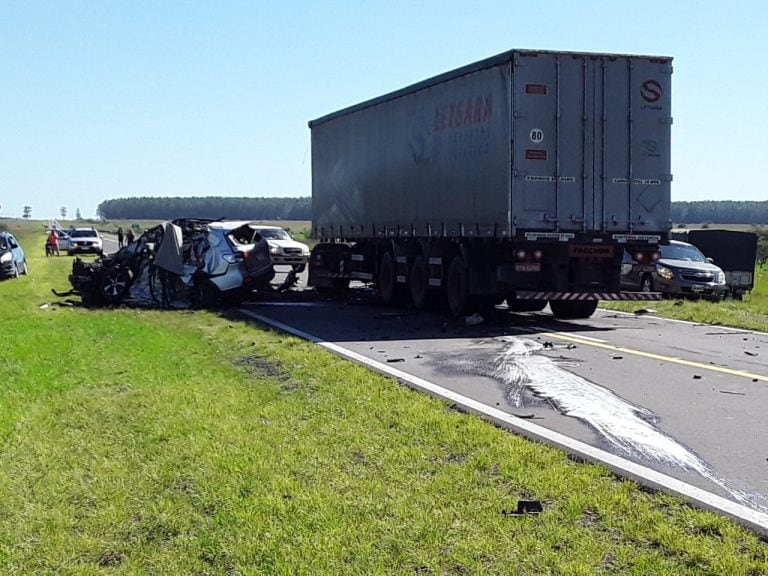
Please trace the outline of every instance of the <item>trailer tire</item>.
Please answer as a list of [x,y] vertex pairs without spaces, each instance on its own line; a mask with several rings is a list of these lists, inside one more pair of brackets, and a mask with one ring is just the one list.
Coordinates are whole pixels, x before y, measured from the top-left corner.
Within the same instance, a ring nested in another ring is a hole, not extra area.
[[466,311],[469,293],[467,269],[464,259],[461,255],[455,255],[450,262],[446,283],[446,288],[449,310],[453,316],[460,316]]
[[554,316],[559,319],[579,319],[588,318],[597,310],[598,300],[584,300],[580,301],[562,300],[551,300],[549,304]]
[[382,255],[379,267],[377,278],[377,286],[382,303],[386,305],[391,305],[395,303],[396,299],[396,269],[394,260],[391,252],[386,252]]
[[409,282],[412,301],[416,309],[423,309],[426,305],[428,290],[428,277],[429,273],[426,258],[421,255],[417,255],[414,259],[411,268]]

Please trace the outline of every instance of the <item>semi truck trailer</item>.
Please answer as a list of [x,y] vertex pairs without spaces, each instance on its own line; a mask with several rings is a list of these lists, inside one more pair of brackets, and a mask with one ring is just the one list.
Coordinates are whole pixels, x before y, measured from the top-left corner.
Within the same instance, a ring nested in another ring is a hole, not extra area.
[[311,121],[313,237],[318,240],[309,260],[309,285],[343,290],[353,279],[374,284],[385,304],[409,303],[419,309],[434,297],[441,297],[454,316],[506,302],[512,311],[537,311],[549,304],[555,317],[584,318],[593,314],[599,300],[656,299],[658,294],[620,292],[621,259],[625,250],[638,260],[651,262],[659,257],[658,244],[667,242],[670,229],[670,148],[671,57],[523,50],[511,50]]

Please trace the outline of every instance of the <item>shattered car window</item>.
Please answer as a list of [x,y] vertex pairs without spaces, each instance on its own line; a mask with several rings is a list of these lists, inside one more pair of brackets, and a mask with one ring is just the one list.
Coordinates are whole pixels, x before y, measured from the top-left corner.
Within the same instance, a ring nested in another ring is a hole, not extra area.
[[252,245],[261,240],[261,235],[249,225],[245,225],[234,229],[229,232],[228,236],[231,241],[237,245],[244,246]]

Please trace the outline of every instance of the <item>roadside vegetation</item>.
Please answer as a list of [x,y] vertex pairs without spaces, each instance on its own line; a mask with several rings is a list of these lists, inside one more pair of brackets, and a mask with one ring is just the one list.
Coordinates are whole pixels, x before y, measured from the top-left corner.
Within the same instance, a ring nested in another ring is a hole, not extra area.
[[[576,463],[561,452],[517,437],[304,342],[223,314],[51,306],[50,287],[66,288],[71,258],[45,258],[40,223],[10,224],[29,256],[31,276],[0,282],[0,321],[4,342],[0,365],[0,572],[11,574],[451,574],[577,575],[608,574],[768,574],[768,545],[757,536],[712,513],[695,510],[673,496],[652,493],[597,466]],[[541,500],[544,510],[540,515],[510,516],[520,498]]]

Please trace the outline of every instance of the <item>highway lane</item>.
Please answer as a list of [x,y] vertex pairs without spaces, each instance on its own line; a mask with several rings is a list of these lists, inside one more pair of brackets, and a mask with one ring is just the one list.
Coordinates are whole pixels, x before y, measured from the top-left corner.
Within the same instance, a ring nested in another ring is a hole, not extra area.
[[501,308],[481,325],[472,326],[428,312],[400,311],[373,306],[371,294],[360,291],[349,304],[298,297],[281,302],[254,302],[249,309],[372,359],[377,360],[511,414],[533,418],[535,423],[758,510],[768,511],[768,449],[764,441],[764,415],[768,410],[768,334],[664,320],[648,315],[630,315],[600,311],[590,320],[562,322],[547,313],[512,314]]

